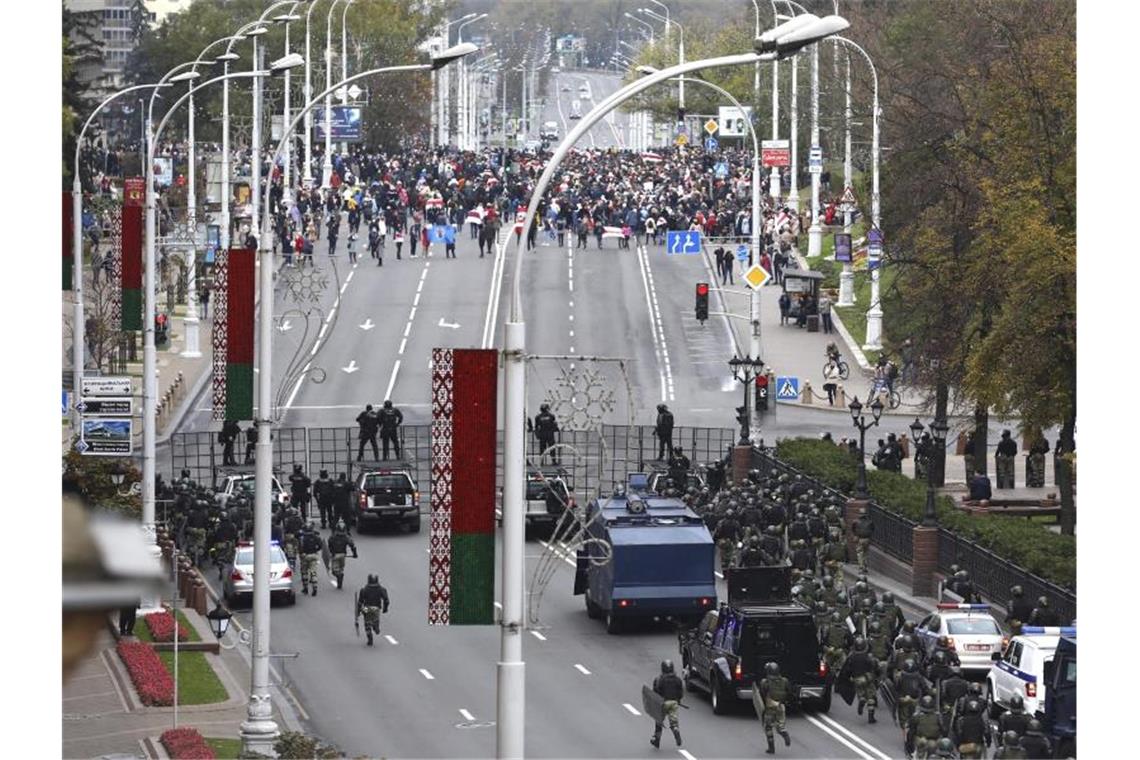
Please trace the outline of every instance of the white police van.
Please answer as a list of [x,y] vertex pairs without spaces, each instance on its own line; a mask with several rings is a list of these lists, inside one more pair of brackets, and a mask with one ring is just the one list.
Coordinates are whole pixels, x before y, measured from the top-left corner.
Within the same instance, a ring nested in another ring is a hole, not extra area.
[[1012,695],[1017,694],[1022,697],[1025,710],[1030,716],[1040,712],[1045,702],[1045,665],[1052,660],[1061,636],[1076,638],[1076,626],[1053,627],[1023,626],[1021,633],[1010,640],[1002,653],[994,655],[994,662],[986,680],[988,702],[991,716],[996,718],[999,713],[1008,708]]

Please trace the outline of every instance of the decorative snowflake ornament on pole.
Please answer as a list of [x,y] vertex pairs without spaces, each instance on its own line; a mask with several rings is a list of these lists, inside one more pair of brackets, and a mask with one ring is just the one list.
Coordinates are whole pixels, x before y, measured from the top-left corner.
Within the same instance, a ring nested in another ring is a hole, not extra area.
[[601,373],[591,367],[571,366],[567,367],[560,364],[560,375],[555,382],[555,386],[547,391],[546,400],[565,430],[590,430],[599,428],[605,415],[615,408],[614,392],[608,388]]

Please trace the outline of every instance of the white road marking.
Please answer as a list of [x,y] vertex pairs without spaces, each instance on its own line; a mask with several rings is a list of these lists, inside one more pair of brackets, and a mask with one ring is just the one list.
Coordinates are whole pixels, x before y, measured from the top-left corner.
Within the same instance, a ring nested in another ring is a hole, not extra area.
[[655,321],[653,310],[654,302],[651,296],[650,279],[648,272],[644,246],[636,246],[639,267],[643,281],[643,288],[646,299],[652,338],[659,366],[659,373],[661,396],[662,401],[668,401],[666,374],[661,351],[662,338],[658,334],[658,321]]
[[697,760],[697,758],[685,749],[678,749],[679,754],[686,758],[686,760]]
[[427,680],[434,680],[434,677],[428,670],[420,668],[419,671]]
[[425,282],[421,279],[417,287],[417,294],[421,292],[423,288],[424,283]]
[[328,323],[325,323],[321,328],[318,334],[317,340],[318,342],[323,339],[327,331],[328,327]]
[[635,716],[639,716],[642,714],[634,706],[629,703],[623,703],[623,707],[631,714]]
[[805,714],[806,719],[818,728],[829,735],[834,739],[854,752],[864,760],[876,760],[875,756],[869,754],[834,731],[829,727],[814,716],[810,714]]
[[351,359],[348,366],[340,368],[346,373],[351,374],[359,370],[360,368],[356,366],[355,360]]
[[346,280],[342,285],[339,292],[342,296],[348,286],[348,282]]
[[421,293],[417,291],[417,292],[414,297],[413,306],[417,306],[417,308],[421,297]]
[[392,636],[390,635],[385,635],[384,638],[392,645],[398,645],[399,642]]
[[331,321],[337,309],[335,304],[331,309],[325,320],[326,324]]
[[350,271],[345,280],[346,285],[349,281],[350,283],[353,278],[355,273],[354,271]]
[[411,327],[411,322],[408,322],[405,327],[404,335],[405,339],[409,335]]
[[540,632],[535,630],[531,630],[530,633],[536,638],[541,641],[547,641],[546,637]]
[[592,673],[586,668],[580,664],[575,664],[574,667],[580,672],[584,675],[589,675]]
[[461,708],[458,712],[463,716],[465,720],[470,721],[474,721],[474,717],[468,710]]
[[397,377],[401,362],[401,360],[397,359],[394,365],[385,394],[385,398],[390,398]]
[[408,320],[409,323],[413,321],[414,321],[415,316],[417,308],[414,305],[411,310],[409,315]]
[[570,315],[569,316],[569,321],[573,322],[574,320],[575,319],[573,314],[572,314]]
[[496,245],[491,283],[481,345],[484,349],[492,347],[497,319],[499,300],[505,266],[505,252],[509,239],[509,233],[506,241],[500,245]]
[[574,331],[572,330],[569,331],[569,335],[572,339],[574,336]]
[[890,756],[886,753],[880,750],[860,737],[856,734],[828,716],[816,713],[816,717],[851,739],[879,757],[882,760],[889,760]]
[[402,355],[404,353],[407,341],[406,337],[402,339],[398,352],[399,355]]

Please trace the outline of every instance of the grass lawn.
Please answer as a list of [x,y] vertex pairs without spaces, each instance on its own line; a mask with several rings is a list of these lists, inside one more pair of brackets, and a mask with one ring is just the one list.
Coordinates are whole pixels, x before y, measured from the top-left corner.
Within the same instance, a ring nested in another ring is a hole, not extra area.
[[[229,695],[206,659],[207,654],[199,652],[179,652],[178,672],[177,678],[179,690],[179,704],[186,705],[210,704],[225,701]],[[157,652],[159,657],[170,672],[174,674],[174,652]]]
[[[833,307],[838,314],[857,345],[862,346],[866,336],[866,311],[870,308],[871,280],[869,273],[856,271],[854,275],[854,283],[855,305],[851,307]],[[885,267],[880,272],[880,296],[889,286],[895,276],[893,268]],[[878,351],[865,351],[868,361],[873,364],[878,359]],[[888,331],[889,315],[884,315],[883,326],[884,340]]]
[[235,760],[239,757],[241,750],[241,740],[228,738],[205,738],[206,743],[213,750],[216,757],[220,760]]
[[[197,642],[201,640],[196,631],[183,614],[181,610],[177,610],[176,617],[179,625],[187,634],[187,642]],[[136,622],[133,632],[138,641],[153,642],[153,639],[143,617],[139,617]]]

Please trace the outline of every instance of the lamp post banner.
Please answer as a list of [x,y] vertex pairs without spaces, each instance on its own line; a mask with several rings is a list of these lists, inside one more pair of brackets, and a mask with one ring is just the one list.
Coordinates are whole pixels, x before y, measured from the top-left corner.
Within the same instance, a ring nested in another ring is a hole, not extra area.
[[[72,193],[64,190],[63,194],[62,243],[62,273],[63,277],[62,284],[62,290],[73,290],[72,278],[75,258],[78,257],[82,262],[82,250],[77,254],[73,254],[72,250],[74,230],[74,222],[73,218],[74,204]],[[82,274],[82,266],[79,270]]]
[[253,419],[254,378],[255,290],[255,265],[256,251],[251,248],[233,248],[229,252],[227,284],[226,347],[226,385],[225,420],[244,420]]
[[122,306],[121,311],[121,330],[126,331],[143,329],[142,319],[143,301],[143,207],[135,205],[124,205],[122,209],[122,225],[120,241]]
[[228,303],[228,271],[229,251],[221,248],[215,256],[214,275],[214,285],[212,295],[213,316],[212,329],[212,419],[223,420],[226,415],[227,383],[227,364],[228,360],[227,343]]
[[432,354],[431,498],[428,621],[432,625],[493,625],[495,537],[494,533],[496,428],[498,352],[492,349],[435,349]]

